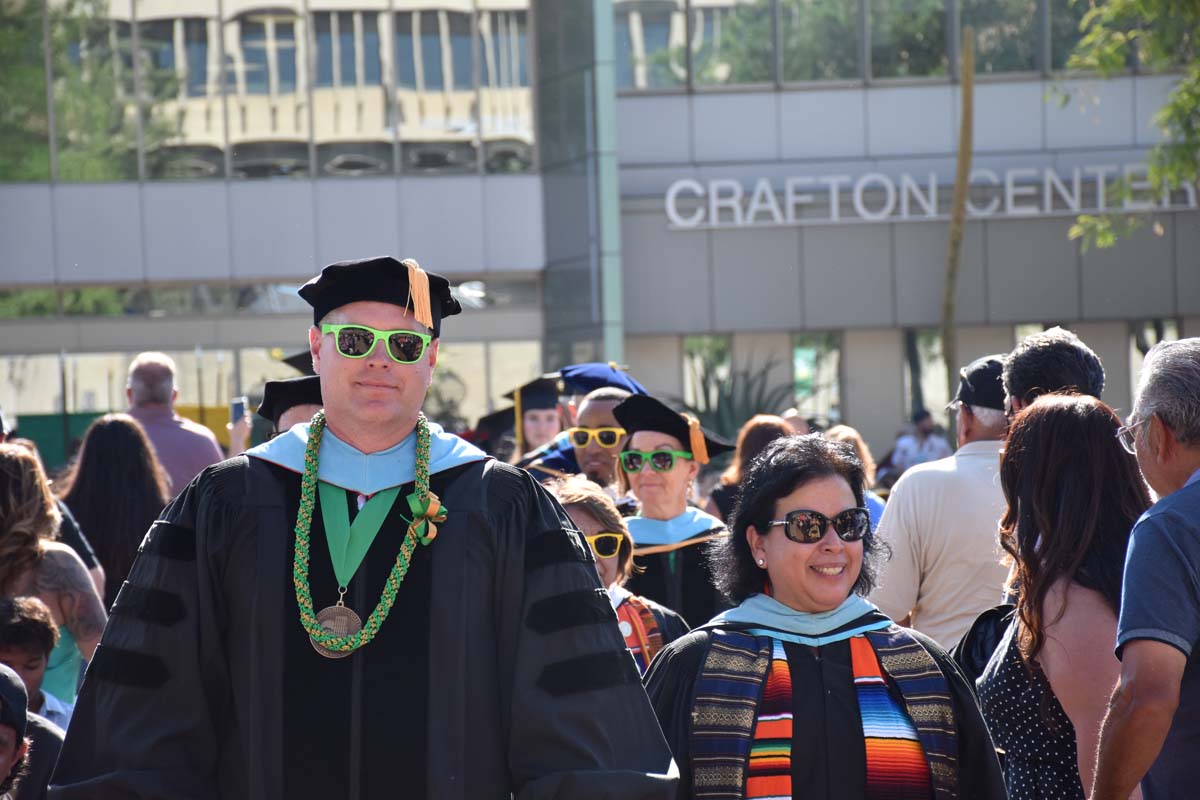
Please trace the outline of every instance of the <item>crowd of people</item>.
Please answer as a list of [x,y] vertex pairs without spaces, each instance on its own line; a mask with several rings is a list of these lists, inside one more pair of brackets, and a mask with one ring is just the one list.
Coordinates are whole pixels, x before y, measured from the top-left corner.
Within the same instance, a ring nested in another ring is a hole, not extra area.
[[274,436],[243,453],[244,426],[226,455],[208,432],[174,414],[173,366],[161,353],[140,355],[129,370],[129,412],[97,418],[68,469],[51,483],[31,442],[0,443],[0,790],[17,798],[231,797],[644,798],[1188,798],[1200,767],[1200,448],[1200,338],[1160,343],[1147,354],[1128,420],[1103,403],[1104,366],[1076,335],[1055,327],[963,366],[954,402],[954,450],[922,409],[886,461],[886,481],[863,438],[849,425],[817,426],[794,410],[754,415],[730,443],[611,363],[574,364],[512,390],[512,403],[464,437],[447,432],[420,412],[437,360],[442,325],[462,311],[446,280],[409,261],[379,258],[330,265],[299,290],[314,312],[308,339],[316,376],[268,383],[260,409]]

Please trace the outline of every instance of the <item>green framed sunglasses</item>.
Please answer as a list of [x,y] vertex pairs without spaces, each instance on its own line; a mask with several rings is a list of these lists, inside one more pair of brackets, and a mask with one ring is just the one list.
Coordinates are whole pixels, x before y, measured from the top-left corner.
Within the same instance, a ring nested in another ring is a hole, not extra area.
[[420,360],[433,338],[432,335],[403,329],[391,330],[381,330],[359,324],[325,324],[321,326],[322,334],[333,334],[338,352],[344,357],[357,359],[369,356],[380,339],[386,342],[387,353],[393,361],[402,364],[413,364]]
[[674,467],[676,457],[690,460],[694,457],[689,452],[677,450],[658,450],[649,452],[633,450],[626,450],[621,452],[620,457],[622,467],[626,473],[639,473],[648,461],[653,469],[658,472],[665,472],[670,470]]

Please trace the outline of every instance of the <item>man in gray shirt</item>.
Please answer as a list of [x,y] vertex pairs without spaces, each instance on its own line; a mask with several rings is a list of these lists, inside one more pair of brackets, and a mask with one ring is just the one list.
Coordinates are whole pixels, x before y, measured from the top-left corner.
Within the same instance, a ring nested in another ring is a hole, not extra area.
[[129,406],[128,413],[142,425],[170,479],[172,496],[178,493],[206,467],[222,461],[225,457],[213,433],[207,428],[177,415],[174,410],[174,404],[178,396],[174,383],[175,363],[170,357],[160,352],[146,352],[138,355],[130,366],[126,389]]

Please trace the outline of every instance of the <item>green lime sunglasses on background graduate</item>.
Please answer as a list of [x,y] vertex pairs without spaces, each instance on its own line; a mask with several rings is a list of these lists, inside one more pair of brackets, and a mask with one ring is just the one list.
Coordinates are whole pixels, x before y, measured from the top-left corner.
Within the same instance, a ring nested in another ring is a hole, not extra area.
[[404,329],[382,330],[359,324],[325,324],[321,326],[322,334],[333,334],[339,355],[349,358],[364,358],[370,355],[379,340],[385,340],[388,354],[393,361],[402,364],[413,364],[419,361],[432,340],[432,335]]
[[626,473],[639,473],[648,461],[655,471],[660,472],[670,471],[674,466],[676,457],[691,460],[694,454],[679,450],[661,450],[651,451],[623,450],[620,455],[621,465]]

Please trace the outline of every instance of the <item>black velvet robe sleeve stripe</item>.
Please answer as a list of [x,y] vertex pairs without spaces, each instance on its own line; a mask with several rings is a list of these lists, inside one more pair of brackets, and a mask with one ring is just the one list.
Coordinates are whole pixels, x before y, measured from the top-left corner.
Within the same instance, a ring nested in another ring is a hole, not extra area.
[[[51,798],[212,798],[222,796],[220,782],[241,782],[245,765],[221,757],[236,751],[237,737],[219,721],[230,718],[230,683],[219,624],[211,610],[220,604],[213,598],[218,580],[210,554],[221,549],[220,532],[239,529],[238,513],[226,497],[242,478],[227,462],[202,472],[167,508],[146,536],[128,579],[142,599],[160,594],[173,596],[171,614],[121,613],[112,615],[77,701],[70,729],[55,771]],[[132,611],[140,604],[124,590],[117,604]]]
[[[601,588],[592,560],[573,560],[526,570],[527,543],[549,536],[570,538],[578,548],[587,545],[557,502],[526,473],[498,464],[492,467],[489,516],[497,552],[495,621],[500,647],[502,722],[507,734],[507,758],[514,796],[520,800],[540,798],[623,798],[629,800],[672,797],[675,787],[671,758],[609,606],[602,621],[597,621],[591,604],[578,610],[574,622],[558,617],[552,626],[531,626],[526,622],[545,601],[564,596],[579,597]],[[578,672],[577,685],[571,686],[571,673]]]
[[959,758],[959,787],[961,800],[1006,800],[1007,794],[1002,771],[996,753],[994,744],[979,707],[973,684],[964,676],[958,664],[941,646],[920,632],[908,628],[909,633],[928,651],[941,670],[951,691],[957,725]]

